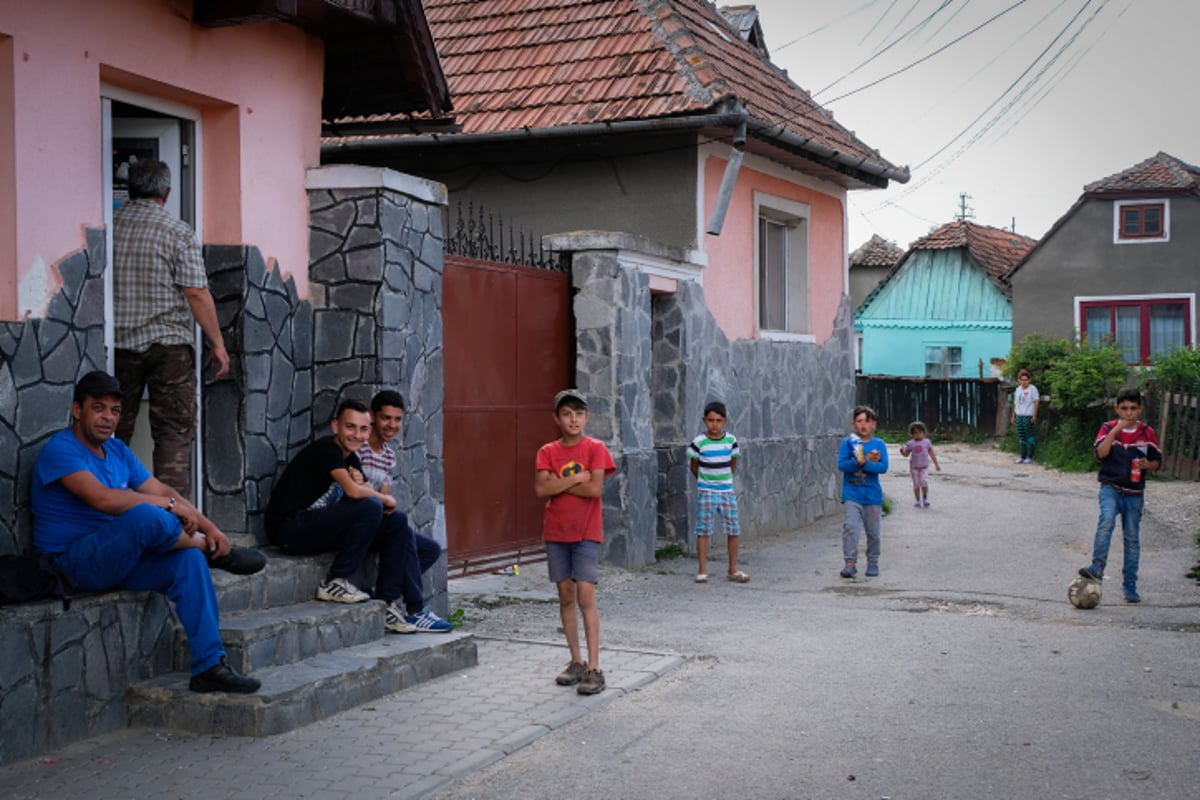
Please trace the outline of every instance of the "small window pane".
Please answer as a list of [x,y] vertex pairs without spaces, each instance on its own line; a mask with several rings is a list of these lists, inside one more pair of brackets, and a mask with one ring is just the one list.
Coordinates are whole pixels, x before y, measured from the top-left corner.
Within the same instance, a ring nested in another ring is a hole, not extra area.
[[1143,216],[1142,235],[1158,235],[1161,231],[1161,222],[1159,209],[1156,207],[1149,207],[1144,210]]
[[1135,209],[1125,209],[1123,212],[1123,233],[1127,236],[1137,236],[1140,231],[1139,212]]
[[760,327],[767,330],[787,330],[786,289],[786,229],[784,225],[766,218],[759,218],[760,263],[759,267],[760,305]]
[[1168,354],[1173,350],[1186,346],[1185,331],[1186,305],[1177,303],[1151,305],[1149,313],[1150,354],[1153,359]]
[[1111,318],[1111,306],[1088,306],[1085,312],[1085,327],[1088,345],[1092,347],[1100,347],[1107,341],[1112,339]]
[[1127,363],[1132,364],[1141,363],[1141,308],[1137,306],[1117,306],[1116,311],[1116,323],[1115,340],[1123,358]]

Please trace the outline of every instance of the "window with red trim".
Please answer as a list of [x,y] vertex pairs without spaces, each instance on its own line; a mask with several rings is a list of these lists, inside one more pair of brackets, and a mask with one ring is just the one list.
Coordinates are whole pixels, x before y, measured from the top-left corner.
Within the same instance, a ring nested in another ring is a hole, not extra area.
[[1176,348],[1190,346],[1194,341],[1191,329],[1190,300],[1183,298],[1139,299],[1126,300],[1116,299],[1080,302],[1081,337],[1090,345],[1098,346],[1115,341],[1126,363],[1148,365],[1154,357],[1165,354]]
[[1118,238],[1123,239],[1142,239],[1165,238],[1164,213],[1164,204],[1160,203],[1153,204],[1121,205],[1119,211],[1119,223]]

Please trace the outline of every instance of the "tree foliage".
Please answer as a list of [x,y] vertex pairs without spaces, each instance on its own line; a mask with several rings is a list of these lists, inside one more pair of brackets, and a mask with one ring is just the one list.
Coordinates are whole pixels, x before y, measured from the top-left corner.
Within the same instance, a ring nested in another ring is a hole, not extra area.
[[1189,387],[1200,386],[1200,344],[1190,347],[1177,348],[1166,355],[1156,357],[1155,365],[1149,374],[1154,377],[1160,386],[1173,387],[1177,390],[1188,391]]
[[1129,369],[1117,348],[1111,344],[1096,348],[1085,345],[1072,348],[1069,353],[1046,369],[1044,383],[1055,404],[1066,413],[1084,410],[1097,401],[1104,402],[1112,398],[1126,381]]
[[1002,375],[1010,381],[1015,383],[1017,374],[1021,368],[1029,369],[1035,384],[1045,383],[1043,377],[1047,368],[1066,357],[1074,347],[1070,339],[1050,337],[1034,333],[1028,335],[1011,348]]

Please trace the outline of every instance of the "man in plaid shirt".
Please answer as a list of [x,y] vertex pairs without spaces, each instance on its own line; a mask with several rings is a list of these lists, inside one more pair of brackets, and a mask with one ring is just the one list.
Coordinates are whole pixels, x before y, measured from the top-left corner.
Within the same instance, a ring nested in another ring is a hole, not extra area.
[[185,497],[190,497],[190,457],[196,418],[196,386],[193,324],[198,323],[211,345],[211,358],[217,380],[228,374],[229,363],[196,234],[188,224],[170,214],[164,207],[170,188],[170,168],[161,161],[147,159],[130,164],[128,179],[129,202],[114,214],[114,260],[115,372],[124,393],[125,407],[115,434],[126,443],[131,440],[144,388],[149,387],[151,436],[154,442],[153,473]]

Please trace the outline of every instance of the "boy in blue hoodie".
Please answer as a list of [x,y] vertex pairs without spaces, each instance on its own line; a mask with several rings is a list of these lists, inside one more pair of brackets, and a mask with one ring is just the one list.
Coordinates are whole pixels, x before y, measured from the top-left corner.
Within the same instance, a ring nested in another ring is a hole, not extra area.
[[843,547],[845,565],[840,574],[844,579],[857,576],[857,560],[860,535],[865,528],[867,543],[867,577],[879,576],[880,534],[883,497],[879,476],[888,470],[888,455],[886,445],[881,439],[873,436],[877,423],[877,413],[869,406],[859,405],[853,409],[853,432],[842,440],[838,456],[838,468],[843,474],[842,499],[844,508]]

